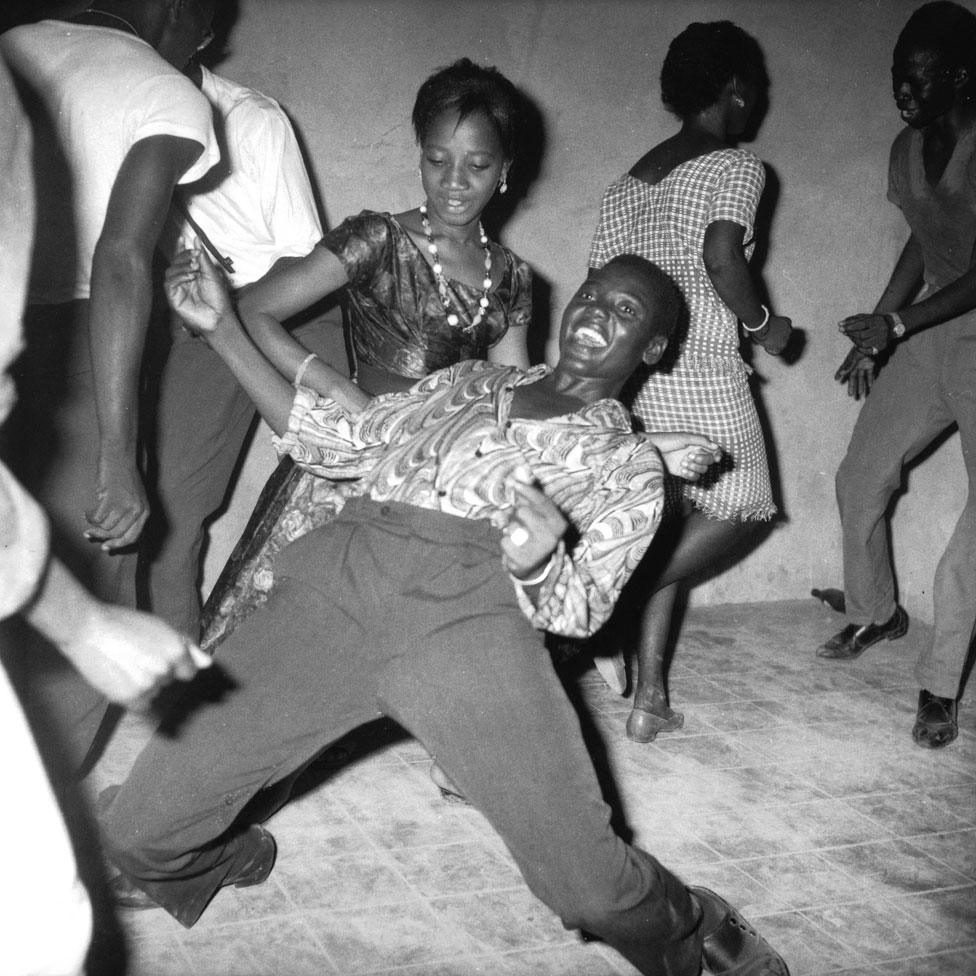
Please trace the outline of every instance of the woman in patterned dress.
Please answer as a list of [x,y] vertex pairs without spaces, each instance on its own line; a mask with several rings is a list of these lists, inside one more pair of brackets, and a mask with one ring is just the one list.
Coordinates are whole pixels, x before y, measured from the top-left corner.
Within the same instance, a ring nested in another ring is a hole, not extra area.
[[[527,367],[526,329],[531,315],[531,270],[512,251],[487,239],[481,224],[482,213],[496,192],[504,193],[519,136],[520,98],[515,88],[500,72],[462,59],[428,77],[418,93],[411,118],[421,150],[420,171],[426,204],[397,215],[366,210],[340,224],[305,258],[260,283],[241,299],[239,312],[249,331],[273,353],[275,365],[290,376],[315,366],[307,351],[281,327],[281,322],[345,286],[351,354],[356,382],[372,395],[405,389],[427,374],[466,359],[488,359],[503,364]],[[204,647],[213,648],[266,596],[271,586],[273,557],[283,546],[334,517],[343,501],[341,485],[290,469],[283,484],[280,468],[263,494],[204,611]]]
[[647,431],[697,430],[721,445],[725,456],[700,483],[681,486],[683,519],[675,520],[670,539],[655,540],[639,586],[643,602],[634,704],[626,725],[628,737],[642,743],[681,726],[684,717],[670,708],[664,680],[664,657],[679,582],[726,556],[775,514],[763,438],[748,383],[749,370],[739,354],[739,322],[750,339],[776,355],[783,350],[791,331],[790,319],[770,313],[761,303],[747,264],[753,248],[753,221],[766,176],[759,158],[735,146],[767,84],[762,53],[754,39],[729,21],[692,24],[671,42],[661,74],[662,101],[681,121],[681,130],[646,153],[603,197],[598,230],[591,246],[590,266],[599,267],[618,254],[632,252],[652,260],[674,278],[687,302],[687,330],[672,368],[634,377],[631,409]]

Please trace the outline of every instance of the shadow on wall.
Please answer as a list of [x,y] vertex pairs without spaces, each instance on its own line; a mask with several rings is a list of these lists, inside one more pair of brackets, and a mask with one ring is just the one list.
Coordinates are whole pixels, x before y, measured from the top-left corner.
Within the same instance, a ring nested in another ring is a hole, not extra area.
[[[530,194],[532,187],[541,175],[548,142],[545,117],[538,104],[524,89],[519,88],[523,114],[520,139],[508,177],[508,188],[505,194],[496,194],[485,215],[485,222],[489,236],[496,240],[502,241],[501,231]],[[552,319],[552,283],[543,277],[533,267],[532,322],[529,328],[528,340],[530,363],[544,363],[549,334],[549,324]]]
[[77,0],[5,0],[0,11],[0,33],[20,24],[39,21],[43,19],[70,16],[86,8],[90,4]]

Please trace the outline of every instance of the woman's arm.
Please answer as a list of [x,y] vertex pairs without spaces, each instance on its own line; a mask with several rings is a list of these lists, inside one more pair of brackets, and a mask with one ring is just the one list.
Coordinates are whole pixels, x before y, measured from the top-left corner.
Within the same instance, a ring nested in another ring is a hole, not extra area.
[[520,326],[508,329],[504,336],[493,346],[488,350],[488,360],[495,364],[502,365],[515,366],[521,369],[528,369],[530,364],[527,343],[527,326]]
[[711,222],[706,228],[703,246],[703,259],[706,271],[716,292],[742,323],[753,339],[759,342],[770,352],[775,354],[781,352],[789,336],[791,323],[787,317],[767,314],[761,302],[750,273],[744,247],[745,228],[736,222],[722,219]]
[[[182,252],[174,261],[166,273],[166,292],[170,305],[190,329],[205,337],[214,350],[224,359],[271,428],[280,436],[287,430],[294,394],[291,382],[277,370],[246,333],[234,312],[223,280],[204,251],[196,249]],[[370,399],[346,377],[316,358],[307,365],[306,374],[310,386],[322,395],[332,398],[351,413],[359,412]],[[309,354],[301,347],[303,355],[295,364],[296,369]]]
[[[283,376],[292,378],[309,351],[283,328],[282,322],[345,285],[348,280],[345,269],[338,257],[325,247],[317,246],[306,257],[276,268],[267,276],[240,294],[237,307],[239,316],[258,349]],[[309,369],[306,374],[306,384],[323,395],[331,395],[330,391],[318,388],[319,371]]]

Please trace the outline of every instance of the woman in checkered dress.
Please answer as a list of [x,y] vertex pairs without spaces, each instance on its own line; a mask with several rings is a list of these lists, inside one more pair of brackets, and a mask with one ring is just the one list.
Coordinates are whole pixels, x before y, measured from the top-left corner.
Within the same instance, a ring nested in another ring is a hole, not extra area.
[[679,132],[652,149],[605,192],[589,264],[598,268],[620,253],[636,253],[656,263],[676,280],[687,304],[687,330],[670,370],[659,370],[633,378],[631,408],[646,430],[695,430],[721,444],[725,456],[698,485],[683,484],[679,503],[686,514],[668,539],[655,540],[638,585],[643,605],[634,706],[626,724],[629,738],[645,742],[681,726],[684,717],[669,707],[662,666],[678,582],[724,558],[775,513],[763,438],[748,382],[749,370],[739,354],[739,322],[749,337],[774,355],[782,351],[790,334],[791,322],[763,307],[747,266],[753,247],[753,221],[766,176],[758,157],[732,145],[743,132],[767,82],[762,54],[755,40],[729,21],[692,24],[671,43],[661,74],[662,100],[682,120]]

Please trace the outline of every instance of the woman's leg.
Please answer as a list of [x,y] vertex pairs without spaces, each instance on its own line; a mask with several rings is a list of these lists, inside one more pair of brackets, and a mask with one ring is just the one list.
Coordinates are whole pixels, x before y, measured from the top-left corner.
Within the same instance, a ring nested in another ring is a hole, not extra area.
[[668,559],[651,584],[651,595],[641,613],[636,659],[637,677],[633,709],[627,721],[627,735],[636,742],[651,742],[661,731],[672,731],[681,726],[684,717],[670,708],[666,687],[665,666],[673,610],[681,582],[714,565],[749,539],[761,523],[747,521],[710,519],[698,510],[692,510],[684,520],[681,534]]

